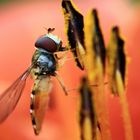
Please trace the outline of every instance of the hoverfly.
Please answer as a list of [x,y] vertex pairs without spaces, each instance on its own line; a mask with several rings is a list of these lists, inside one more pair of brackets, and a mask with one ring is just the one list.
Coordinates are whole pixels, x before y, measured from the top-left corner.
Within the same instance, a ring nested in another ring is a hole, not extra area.
[[[64,47],[63,48],[61,39],[51,33],[54,29],[55,28],[50,28],[48,29],[48,33],[42,36],[37,40],[35,44],[36,50],[34,54],[33,55],[31,64],[23,74],[5,91],[0,95],[0,122],[3,122],[15,108],[18,102],[23,90],[25,86],[26,80],[30,74],[34,80],[34,83],[33,88],[31,94],[31,98],[30,111],[32,122],[33,128],[36,135],[38,135],[41,129],[42,124],[46,109],[46,108],[48,101],[48,97],[49,91],[51,88],[51,84],[50,80],[51,76],[55,76],[57,78],[65,93],[67,96],[67,91],[61,78],[56,72],[58,68],[60,58],[57,57],[57,52],[64,52],[68,50],[71,50],[74,56],[77,66],[82,70],[84,69],[84,65],[82,59],[81,59],[85,54],[86,51],[84,43],[84,32],[83,27],[84,29],[83,17],[73,6],[69,0],[62,0],[62,8],[63,8],[66,25],[67,31],[67,35],[69,47]],[[87,104],[86,105],[87,100],[84,101],[83,106],[83,111],[87,111],[93,115],[88,116],[84,115],[83,117],[81,112],[81,128],[84,124],[82,121],[84,121],[87,116],[89,118],[91,122],[94,122],[94,120],[90,118],[94,117],[94,113],[90,107],[86,110]],[[91,95],[86,95],[87,98],[90,99]],[[82,96],[83,100],[84,98],[84,92]],[[91,126],[94,127],[94,124]],[[85,84],[84,81],[83,84]]]
[[62,41],[56,36],[51,33],[54,29],[55,28],[48,28],[48,33],[38,38],[35,44],[36,50],[34,54],[33,55],[31,64],[23,74],[19,76],[15,82],[6,90],[0,95],[0,123],[4,121],[12,112],[15,108],[19,100],[25,86],[26,80],[30,74],[34,81],[33,90],[32,88],[31,97],[30,111],[32,122],[33,128],[36,135],[38,135],[41,129],[42,122],[44,117],[48,99],[48,94],[51,87],[51,83],[50,80],[51,76],[55,76],[57,78],[65,93],[66,94],[68,93],[67,92],[63,83],[60,76],[58,75],[56,71],[58,66],[58,63],[59,59],[55,53],[61,51],[66,51],[66,47],[62,47]]
[[[67,33],[69,42],[69,47],[63,47],[62,44],[62,40],[60,39],[56,36],[52,34],[53,29],[55,28],[50,28],[48,29],[48,33],[44,35],[37,39],[35,43],[36,50],[33,55],[32,59],[31,64],[23,74],[19,76],[15,82],[7,89],[1,94],[0,95],[0,123],[4,121],[12,112],[15,108],[20,98],[26,83],[26,80],[30,74],[34,81],[34,83],[31,94],[30,112],[34,131],[35,134],[38,135],[41,129],[42,124],[46,109],[48,101],[48,95],[51,88],[51,84],[50,80],[52,76],[56,77],[63,89],[66,95],[68,94],[63,82],[61,78],[57,73],[56,71],[58,70],[60,60],[62,60],[63,56],[60,58],[58,57],[57,52],[65,52],[71,50],[74,55],[74,58],[78,67],[83,70],[83,65],[79,56],[79,45],[83,47],[83,16],[73,8],[70,1],[68,1],[62,0],[62,7],[65,12],[66,10],[66,16],[71,15],[68,26],[67,29],[68,29]],[[76,20],[75,18],[76,15]]]

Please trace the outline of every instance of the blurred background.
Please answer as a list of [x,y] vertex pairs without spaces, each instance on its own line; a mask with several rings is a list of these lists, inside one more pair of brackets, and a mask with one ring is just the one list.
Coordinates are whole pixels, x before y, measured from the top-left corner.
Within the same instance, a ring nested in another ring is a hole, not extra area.
[[[34,49],[34,43],[39,36],[46,33],[44,28],[54,27],[55,29],[54,33],[62,38],[64,46],[66,43],[66,37],[64,33],[64,21],[61,8],[61,0],[0,0],[0,92],[4,91],[25,69],[29,66]],[[140,78],[140,67],[139,63],[140,55],[140,18],[140,6],[139,0],[108,0],[104,1],[100,0],[73,0],[73,1],[81,12],[85,16],[89,9],[93,8],[97,8],[100,19],[100,21],[106,44],[109,42],[110,30],[113,25],[118,25],[121,29],[122,36],[126,41],[126,50],[129,57],[128,74],[128,80],[127,95],[131,117],[134,136],[134,140],[140,140],[140,134],[139,132],[140,128],[139,122],[140,116],[140,109],[139,105],[140,97],[140,90],[139,86]],[[77,120],[78,112],[77,114],[78,94],[76,91],[70,92],[68,97],[65,96],[59,84],[54,77],[52,79],[53,85],[53,89],[50,95],[50,100],[47,111],[42,130],[39,136],[35,136],[33,132],[29,111],[30,99],[30,93],[32,85],[31,80],[27,80],[27,84],[23,94],[15,110],[5,122],[0,125],[0,140],[12,140],[16,139],[23,140],[79,140],[79,136]],[[121,115],[121,110],[118,98],[113,98],[108,92],[106,95],[108,105],[112,136],[113,140],[124,140],[124,134]],[[74,61],[72,60],[66,62],[64,66],[59,71],[60,74],[64,81],[67,88],[68,89],[78,88],[80,79],[84,72],[81,72],[75,65]],[[70,53],[68,57],[72,57]]]

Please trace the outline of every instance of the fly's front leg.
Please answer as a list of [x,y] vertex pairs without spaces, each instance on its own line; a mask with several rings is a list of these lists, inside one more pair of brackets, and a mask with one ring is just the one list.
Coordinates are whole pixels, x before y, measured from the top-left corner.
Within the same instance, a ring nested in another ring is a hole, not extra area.
[[54,58],[55,56],[56,61],[58,61],[57,66],[57,70],[61,68],[61,66],[62,68],[67,59],[67,55],[70,50],[66,47],[63,47],[63,49],[61,49],[57,52],[54,53]]
[[58,54],[55,54],[55,58],[56,58],[58,62],[57,65],[57,70],[58,70],[63,67],[63,66],[65,63],[67,59],[67,52],[66,52],[61,56],[59,58]]
[[35,134],[38,135],[41,129],[42,125],[46,110],[48,104],[49,96],[49,92],[51,88],[50,77],[48,76],[39,76],[35,79],[31,95],[30,113],[31,115],[32,123]]

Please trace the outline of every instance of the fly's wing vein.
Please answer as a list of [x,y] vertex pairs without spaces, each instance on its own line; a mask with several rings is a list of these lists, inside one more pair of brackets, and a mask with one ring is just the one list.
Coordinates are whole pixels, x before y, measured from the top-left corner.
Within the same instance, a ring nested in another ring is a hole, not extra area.
[[26,80],[29,75],[32,68],[32,66],[31,66],[18,78],[17,79],[11,86],[0,95],[0,123],[4,121],[15,108],[21,96],[23,90],[25,86]]

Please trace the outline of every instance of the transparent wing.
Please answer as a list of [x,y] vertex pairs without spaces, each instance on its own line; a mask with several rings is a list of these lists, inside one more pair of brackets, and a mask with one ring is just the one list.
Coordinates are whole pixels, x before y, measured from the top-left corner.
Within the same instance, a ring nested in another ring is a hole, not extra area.
[[25,86],[26,80],[28,76],[30,73],[32,66],[30,66],[15,82],[6,90],[1,94],[0,95],[0,123],[4,121],[15,108],[18,102],[20,97],[21,97],[22,92]]

